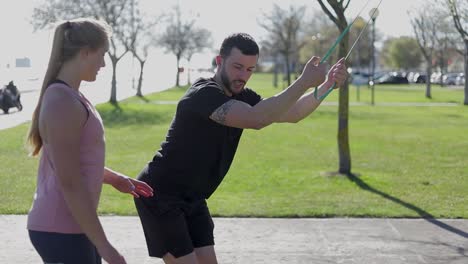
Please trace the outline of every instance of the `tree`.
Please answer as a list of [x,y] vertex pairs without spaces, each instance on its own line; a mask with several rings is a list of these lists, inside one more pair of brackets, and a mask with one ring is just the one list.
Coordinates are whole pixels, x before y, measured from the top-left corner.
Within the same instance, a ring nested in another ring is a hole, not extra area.
[[133,55],[138,61],[140,65],[140,70],[139,75],[136,96],[143,97],[142,90],[143,74],[144,66],[148,57],[149,48],[155,45],[154,39],[155,37],[155,33],[154,27],[159,21],[161,17],[157,17],[153,19],[149,20],[148,19],[149,16],[142,15],[140,9],[138,5],[139,2],[135,2],[135,0],[131,0],[130,4],[131,8],[131,13],[130,20],[124,22],[129,24],[130,31],[126,32],[128,36],[126,37],[125,46]]
[[[192,43],[198,38],[195,34],[207,34],[202,29],[195,26],[195,19],[191,18],[184,20],[182,18],[182,13],[181,9],[179,5],[173,7],[173,13],[169,17],[167,21],[167,26],[165,30],[158,40],[158,43],[163,47],[169,52],[173,53],[176,57],[177,63],[176,86],[180,85],[179,81],[180,79],[180,60],[184,57],[188,56],[188,53],[191,53],[190,56],[200,47],[196,47],[196,44]],[[209,42],[203,43],[205,44]]]
[[[339,161],[339,173],[348,175],[352,175],[351,170],[351,157],[349,143],[348,123],[349,111],[349,85],[346,81],[344,85],[339,91],[339,102],[338,125],[338,139]],[[345,11],[349,5],[350,0],[345,1],[341,0],[327,0],[328,4],[331,8],[333,12],[325,5],[323,0],[318,0],[319,3],[322,9],[338,28],[340,32],[344,32],[348,25],[348,23],[344,14]],[[346,34],[340,43],[338,53],[339,57],[345,57],[348,50],[348,46],[349,36]]]
[[[319,56],[324,56],[329,46],[332,46],[336,39],[337,34],[339,33],[334,24],[326,17],[318,13],[313,15],[313,19],[307,26],[306,36],[307,43],[301,51],[301,61],[305,62],[309,59],[311,54]],[[347,65],[360,69],[363,65],[365,66],[369,65],[371,58],[371,43],[369,31],[369,28],[364,29],[367,22],[362,17],[358,17],[351,28],[349,30],[349,45],[351,45],[358,37],[362,30],[364,31],[352,54],[351,53],[347,61]],[[336,51],[330,57],[329,61],[333,61],[333,58],[338,56]]]
[[387,40],[384,45],[384,50],[387,50],[384,54],[384,60],[387,66],[398,69],[408,70],[419,66],[421,61],[421,53],[417,42],[414,38],[403,36],[405,37],[394,38]]
[[[468,18],[468,2],[466,1],[446,0],[447,5],[450,11],[455,27],[463,40],[465,46],[464,51],[464,61],[465,79],[468,75],[468,22],[467,24]],[[465,81],[464,94],[464,105],[468,105],[468,82]]]
[[437,28],[435,36],[436,44],[434,62],[439,68],[441,73],[441,77],[439,81],[441,86],[445,85],[444,84],[442,76],[448,71],[449,62],[456,54],[456,44],[460,39],[456,30],[453,26],[449,10],[442,7],[436,8],[432,8],[431,15],[437,25]]
[[432,73],[432,65],[433,55],[435,51],[435,41],[437,29],[437,24],[433,17],[427,13],[428,6],[419,9],[416,13],[412,14],[411,22],[418,46],[425,60],[426,66],[426,89],[425,96],[428,98],[432,98],[431,91],[431,86],[430,77]]
[[273,65],[272,72],[273,70],[273,79],[272,81],[273,87],[277,88],[278,87],[278,83],[279,65],[278,54],[274,49],[271,44],[268,40],[261,40],[260,43],[260,52],[261,56],[259,58],[259,64],[263,64],[261,63],[265,61],[272,61]]
[[[372,58],[371,35],[369,27],[366,27],[367,22],[362,17],[358,17],[349,32],[350,40],[351,45],[358,37],[360,33],[364,30],[364,31],[354,50],[355,52],[351,54],[348,59],[349,65],[359,68],[363,65],[370,65]],[[375,38],[379,39],[378,37]]]
[[271,14],[264,14],[263,19],[258,21],[258,24],[268,32],[267,41],[263,41],[263,45],[268,46],[272,54],[273,53],[279,53],[285,58],[285,63],[287,82],[289,86],[291,83],[291,64],[297,64],[297,61],[292,58],[298,58],[300,49],[306,43],[300,39],[301,22],[305,12],[305,7],[295,7],[291,5],[288,9],[283,9],[274,3],[274,5]]
[[[310,22],[307,23],[304,28],[305,39],[305,43],[303,47],[300,52],[300,60],[303,65],[309,60],[311,56],[316,56],[323,57],[327,51],[328,47],[332,46],[336,39],[336,37],[339,33],[335,25],[327,16],[323,16],[322,11],[315,11]],[[337,52],[333,52],[328,59],[331,61],[335,60],[333,58],[337,57]]]
[[109,24],[113,31],[113,36],[110,40],[110,45],[108,54],[111,60],[112,66],[112,82],[111,93],[109,102],[113,103],[117,103],[116,70],[118,61],[128,52],[128,48],[124,45],[126,38],[126,32],[128,32],[128,24],[123,22],[130,17],[130,9],[126,8],[129,0],[85,0],[79,1],[53,0],[49,0],[33,10],[32,22],[35,30],[51,26],[51,24],[59,20],[68,20],[77,17],[92,17],[103,20]]
[[[193,55],[199,52],[202,52],[205,48],[209,48],[213,46],[212,45],[211,32],[205,29],[201,28],[195,28],[192,33],[193,37],[192,40],[188,43],[187,50],[185,56],[188,62],[189,65],[190,63]],[[190,75],[190,69],[188,69],[188,82],[189,86],[191,84]]]

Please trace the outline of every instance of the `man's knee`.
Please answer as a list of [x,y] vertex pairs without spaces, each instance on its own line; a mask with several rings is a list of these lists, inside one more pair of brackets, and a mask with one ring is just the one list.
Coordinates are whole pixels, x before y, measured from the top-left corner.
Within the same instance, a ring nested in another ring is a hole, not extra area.
[[195,252],[197,259],[199,263],[208,264],[217,264],[217,260],[214,248],[214,246],[204,246],[206,247],[195,248]]
[[198,264],[197,258],[194,252],[193,252],[189,254],[178,258],[175,258],[172,254],[168,253],[167,254],[163,256],[163,260],[165,263],[166,264]]

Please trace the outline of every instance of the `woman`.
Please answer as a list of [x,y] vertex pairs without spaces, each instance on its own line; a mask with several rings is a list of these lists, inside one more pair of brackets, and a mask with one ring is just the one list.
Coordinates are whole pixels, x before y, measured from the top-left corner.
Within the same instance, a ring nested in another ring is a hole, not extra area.
[[108,49],[110,31],[105,23],[90,19],[78,19],[60,24],[56,27],[49,63],[36,109],[33,115],[31,127],[28,136],[28,141],[32,149],[31,154],[35,156],[41,153],[38,172],[37,188],[33,204],[28,217],[28,228],[31,242],[45,263],[101,263],[101,257],[109,263],[125,263],[125,260],[107,239],[96,212],[103,182],[110,184],[119,191],[132,194],[135,198],[141,195],[147,197],[152,196],[152,189],[145,183],[132,179],[105,167],[105,142],[102,120],[94,107],[79,91],[81,81],[94,81],[100,68],[105,66],[104,57]]

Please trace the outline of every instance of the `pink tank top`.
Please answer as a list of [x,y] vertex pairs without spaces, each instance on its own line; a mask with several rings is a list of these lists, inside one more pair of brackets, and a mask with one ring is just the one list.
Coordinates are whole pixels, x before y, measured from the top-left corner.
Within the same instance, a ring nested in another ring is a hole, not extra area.
[[[84,233],[74,219],[66,203],[56,174],[54,168],[54,162],[49,154],[49,148],[48,144],[44,143],[41,154],[38,171],[37,186],[32,206],[28,216],[27,228],[30,230],[63,233]],[[99,114],[93,105],[79,92],[61,83],[53,83],[48,88],[48,92],[53,92],[52,89],[64,89],[70,93],[79,100],[86,108],[88,113],[88,117],[84,125],[80,141],[80,162],[81,176],[83,177],[93,202],[94,209],[97,209],[103,182],[103,178],[105,159],[105,143],[103,123]]]

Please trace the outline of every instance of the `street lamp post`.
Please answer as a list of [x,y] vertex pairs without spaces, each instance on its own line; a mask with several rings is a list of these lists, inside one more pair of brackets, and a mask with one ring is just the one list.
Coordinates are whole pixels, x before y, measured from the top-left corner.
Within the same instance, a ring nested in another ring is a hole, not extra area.
[[314,42],[317,41],[317,45],[316,49],[315,54],[322,54],[322,37],[321,33],[317,33],[317,34],[312,36],[312,39]]
[[374,44],[375,40],[375,21],[377,17],[379,14],[379,12],[377,8],[372,8],[369,13],[370,16],[372,20],[372,58],[371,63],[372,61],[371,69],[372,69],[370,85],[371,83],[371,104],[374,105],[375,103],[374,90],[375,92],[375,83],[374,79],[375,73],[375,48]]

